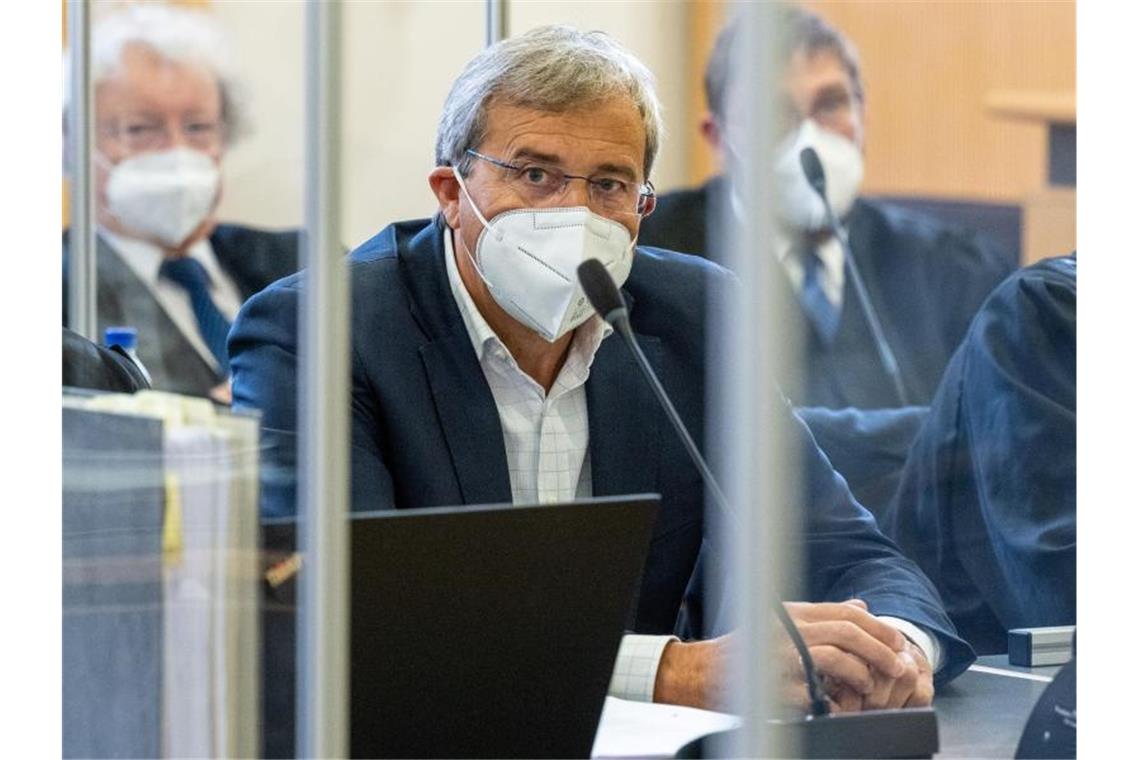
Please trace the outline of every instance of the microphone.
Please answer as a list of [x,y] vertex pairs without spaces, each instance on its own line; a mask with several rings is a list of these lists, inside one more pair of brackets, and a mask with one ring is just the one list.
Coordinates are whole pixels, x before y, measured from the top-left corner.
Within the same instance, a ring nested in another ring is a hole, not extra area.
[[812,147],[805,147],[800,154],[801,166],[810,185],[822,198],[825,204],[830,208],[826,195],[826,176],[817,152]]
[[[598,259],[587,259],[578,266],[578,277],[585,294],[594,308],[621,336],[635,358],[637,364],[672,424],[722,515],[737,532],[741,527],[735,511],[730,508],[728,501],[643,352],[630,326],[628,310],[615,283],[603,264]],[[782,604],[778,600],[773,606],[777,617],[791,639],[801,659],[813,717],[828,716],[829,709],[812,657],[801,635]]]
[[[931,757],[939,748],[937,717],[932,707],[874,710],[845,714],[831,714],[812,658],[804,640],[782,604],[777,600],[773,606],[775,614],[791,639],[801,659],[811,710],[810,716],[793,720],[769,720],[767,728],[779,736],[781,746],[798,748],[799,756],[807,758],[902,758]],[[740,529],[739,521],[644,354],[630,326],[628,310],[611,276],[599,260],[589,259],[578,266],[578,276],[585,294],[595,309],[623,338],[698,470],[722,515],[736,531]],[[730,736],[740,728],[695,739],[679,751],[678,757],[699,757],[722,756],[736,746]]]
[[800,151],[800,163],[808,183],[824,203],[827,224],[830,230],[839,241],[843,251],[846,271],[851,280],[858,300],[868,322],[881,364],[892,383],[901,406],[909,406],[896,358],[886,338],[876,311],[872,304],[854,259],[846,232],[836,217],[826,194],[826,176],[817,152],[810,146]]

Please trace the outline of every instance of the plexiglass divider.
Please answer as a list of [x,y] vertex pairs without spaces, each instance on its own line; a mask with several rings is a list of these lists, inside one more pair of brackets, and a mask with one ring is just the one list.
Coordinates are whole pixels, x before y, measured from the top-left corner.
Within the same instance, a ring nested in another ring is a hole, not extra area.
[[301,296],[301,315],[299,410],[299,539],[306,570],[302,573],[298,614],[297,705],[297,756],[302,757],[343,757],[348,755],[348,544],[347,533],[349,466],[349,289],[340,233],[341,209],[341,73],[340,66],[342,3],[310,0],[306,16],[306,71],[305,284]]

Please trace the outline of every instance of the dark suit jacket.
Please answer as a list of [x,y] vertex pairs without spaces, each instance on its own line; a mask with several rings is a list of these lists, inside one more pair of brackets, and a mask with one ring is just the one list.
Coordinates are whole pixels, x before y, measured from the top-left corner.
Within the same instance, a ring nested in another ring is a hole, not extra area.
[[[97,242],[97,334],[101,337],[107,326],[135,326],[139,335],[138,355],[150,374],[155,389],[203,397],[222,380],[201,357],[154,298],[150,291],[105,239],[98,237]],[[274,281],[296,271],[298,264],[298,233],[294,231],[272,232],[234,225],[219,225],[209,239],[220,266],[234,282],[244,301]],[[67,253],[69,236],[64,234],[63,320],[67,325]]]
[[802,408],[796,410],[811,431],[818,445],[838,472],[844,477],[856,500],[880,520],[897,492],[909,452],[920,429],[928,414],[928,407],[911,407],[887,409],[861,410],[852,408],[834,409],[820,407]]
[[[352,297],[352,489],[354,510],[365,510],[511,502],[511,493],[498,411],[449,288],[444,259],[443,233],[437,224],[422,220],[391,225],[349,255]],[[594,495],[662,493],[662,504],[644,576],[635,628],[641,632],[671,633],[680,601],[704,538],[702,483],[623,344],[612,338],[600,346],[586,384]],[[971,653],[953,634],[928,581],[882,536],[811,441],[801,423],[794,423],[807,457],[808,597],[843,600],[858,592],[876,613],[911,619],[943,636],[951,672],[959,672]],[[654,249],[640,249],[624,290],[630,302],[632,326],[690,430],[704,430],[705,299],[733,285],[727,271],[696,258]],[[246,303],[230,336],[235,406],[261,410],[265,427],[290,433],[296,430],[297,306],[304,273],[275,284]],[[269,504],[269,511],[291,511],[291,503]]]
[[978,313],[963,343],[954,356],[908,458],[899,491],[881,522],[884,531],[920,564],[939,589],[960,631],[980,652],[1006,652],[1009,628],[1075,624],[1076,612],[1076,264],[1073,256],[1043,261],[1016,273],[998,288]]
[[[909,404],[929,404],[951,354],[961,340],[977,308],[1010,271],[1010,257],[979,235],[949,228],[930,217],[884,203],[859,198],[846,219],[854,261],[863,277],[870,299],[879,316],[887,340],[896,355]],[[797,406],[882,408],[898,406],[897,396],[881,364],[866,319],[847,276],[838,334],[829,345],[819,339],[802,313],[796,312],[794,328],[805,336],[804,387],[789,394]],[[708,236],[707,216],[724,214],[727,182],[719,176],[701,187],[662,195],[654,213],[642,222],[639,242],[714,258],[718,248]],[[787,286],[791,304],[797,302],[785,275],[774,278]]]
[[[453,297],[445,269],[443,232],[436,223],[421,220],[390,225],[349,255],[352,308],[352,505],[358,511],[465,504],[510,503],[512,496],[498,411]],[[613,337],[600,344],[586,385],[593,492],[598,496],[654,492],[663,495],[632,627],[642,633],[672,633],[685,587],[705,543],[702,482],[625,347]],[[840,601],[859,594],[874,612],[912,620],[938,635],[947,659],[937,679],[952,679],[973,660],[973,653],[954,633],[930,582],[883,537],[812,443],[801,423],[789,416],[804,448],[807,467],[805,546],[807,573],[803,588],[810,599]],[[229,339],[235,407],[261,410],[268,463],[263,490],[266,515],[283,516],[293,513],[297,382],[297,303],[305,279],[304,272],[272,285],[245,304]],[[641,248],[623,292],[631,307],[632,327],[690,431],[705,430],[705,298],[733,281],[725,270],[694,257]],[[266,627],[266,754],[289,754],[292,740],[292,626],[272,619]]]

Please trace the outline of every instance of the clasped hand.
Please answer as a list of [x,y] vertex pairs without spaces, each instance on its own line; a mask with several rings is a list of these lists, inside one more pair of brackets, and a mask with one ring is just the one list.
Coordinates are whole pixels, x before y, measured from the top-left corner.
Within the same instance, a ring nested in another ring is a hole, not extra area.
[[[870,614],[861,599],[838,603],[788,603],[784,605],[808,647],[833,711],[845,712],[911,706],[929,706],[933,697],[933,674],[924,654],[898,630]],[[654,694],[654,701],[688,705],[710,709],[728,708],[726,676],[737,645],[737,636],[732,633],[705,641],[669,643],[662,656]],[[809,705],[802,664],[789,638],[778,651],[782,697],[786,704],[805,708]]]

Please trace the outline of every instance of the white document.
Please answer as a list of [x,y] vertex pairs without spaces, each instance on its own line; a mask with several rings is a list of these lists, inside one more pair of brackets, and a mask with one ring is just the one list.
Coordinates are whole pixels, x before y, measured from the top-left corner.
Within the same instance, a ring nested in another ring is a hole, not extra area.
[[741,726],[741,720],[737,716],[687,707],[625,700],[607,696],[592,750],[592,758],[663,757],[671,758],[687,743],[700,737]]
[[164,559],[164,628],[165,650],[164,690],[164,756],[174,758],[219,756],[218,727],[218,701],[225,701],[224,684],[217,682],[215,656],[222,648],[217,632],[217,609],[222,605],[224,578],[219,577],[217,565],[218,543],[225,538],[225,513],[230,505],[219,500],[216,441],[212,430],[204,426],[184,427],[167,423],[165,435],[166,472],[169,486],[177,489],[177,495],[168,493],[168,517],[170,521],[171,497],[178,500],[180,542],[176,556]]

